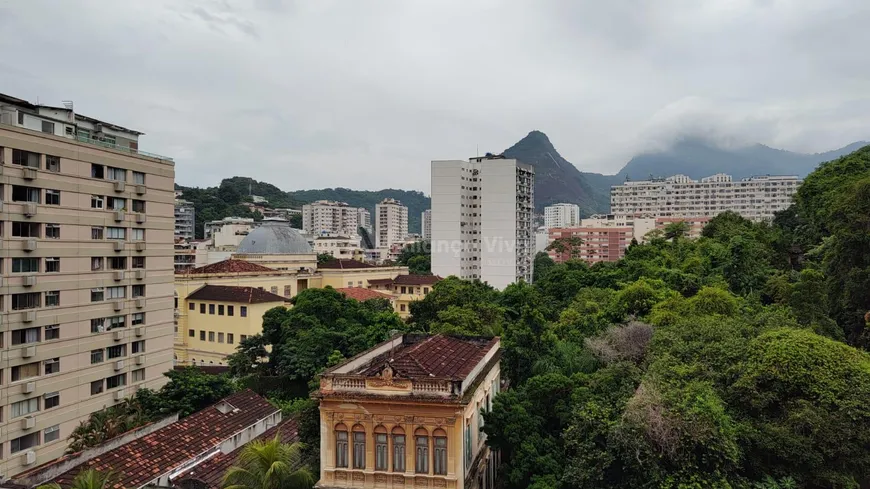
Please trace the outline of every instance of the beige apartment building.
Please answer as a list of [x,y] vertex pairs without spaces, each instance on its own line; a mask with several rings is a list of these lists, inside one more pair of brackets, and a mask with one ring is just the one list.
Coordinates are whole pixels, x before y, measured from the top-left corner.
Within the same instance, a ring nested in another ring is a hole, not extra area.
[[77,114],[72,108],[35,105],[0,94],[0,328],[0,473],[2,480],[63,455],[71,431],[91,413],[129,397],[140,387],[159,388],[165,381],[163,373],[172,367],[173,298],[174,166],[172,160],[138,150],[138,132]]

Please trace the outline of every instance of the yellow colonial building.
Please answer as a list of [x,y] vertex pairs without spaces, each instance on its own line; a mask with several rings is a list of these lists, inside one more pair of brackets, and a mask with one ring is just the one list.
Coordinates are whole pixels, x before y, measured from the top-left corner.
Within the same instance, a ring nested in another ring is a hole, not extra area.
[[396,311],[402,318],[406,318],[410,316],[410,303],[416,301],[424,299],[430,292],[435,284],[443,279],[436,275],[398,275],[393,278],[387,279],[373,279],[369,280],[369,288],[373,290],[385,293],[391,295],[393,299],[392,302]]
[[500,390],[500,346],[498,338],[478,338],[415,334],[404,334],[396,337],[326,371],[322,376],[318,396],[320,400],[321,459],[320,479],[315,486],[322,489],[359,488],[409,489],[414,488],[486,489],[493,488],[498,456],[485,445],[485,436],[480,430],[483,424],[482,412],[491,409],[493,399]]
[[249,287],[214,285],[204,285],[187,297],[183,306],[186,311],[185,363],[193,365],[223,365],[227,356],[234,353],[239,343],[248,337],[262,332],[262,318],[266,311],[272,308],[285,305],[288,299],[255,287]]

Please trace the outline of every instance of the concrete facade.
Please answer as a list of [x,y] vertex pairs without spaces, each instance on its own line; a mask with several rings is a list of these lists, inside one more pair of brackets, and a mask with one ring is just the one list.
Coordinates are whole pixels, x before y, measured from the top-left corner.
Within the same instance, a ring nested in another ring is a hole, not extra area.
[[392,199],[384,199],[382,202],[376,205],[375,213],[376,225],[376,248],[387,248],[396,243],[403,242],[408,234],[408,208],[402,205],[399,201]]
[[[4,415],[0,424],[0,472],[4,478],[63,455],[70,432],[92,413],[132,395],[140,387],[158,388],[166,382],[163,373],[172,368],[173,298],[174,166],[172,160],[138,152],[138,133],[97,121],[85,123],[70,111],[66,123],[42,116],[57,129],[50,133],[14,125],[0,125],[0,183],[2,187],[2,295],[0,299],[2,347],[0,401]],[[14,122],[15,110],[25,113],[27,120],[38,120],[38,106],[2,105],[2,122]]]
[[316,236],[322,233],[327,233],[349,235],[358,233],[359,221],[359,208],[351,207],[346,203],[340,202],[321,200],[303,206],[302,210],[303,222],[303,230],[312,236]]
[[175,237],[189,240],[195,238],[195,210],[192,203],[182,200],[176,200],[174,212],[175,220],[175,228],[174,233]]
[[545,207],[544,212],[545,227],[549,229],[552,228],[571,227],[579,225],[580,221],[580,213],[579,206],[574,204],[560,203]]
[[432,236],[431,225],[431,209],[427,209],[421,213],[421,233],[422,239],[426,241],[430,241]]

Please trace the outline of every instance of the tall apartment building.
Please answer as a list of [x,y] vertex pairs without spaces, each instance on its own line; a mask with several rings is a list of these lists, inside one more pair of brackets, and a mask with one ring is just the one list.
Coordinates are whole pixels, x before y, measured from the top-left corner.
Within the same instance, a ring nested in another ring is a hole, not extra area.
[[5,478],[63,455],[69,434],[91,413],[131,396],[141,387],[160,388],[167,380],[162,374],[173,367],[173,296],[174,164],[172,159],[139,151],[138,138],[142,133],[75,113],[71,105],[59,108],[38,105],[0,94],[0,192],[3,212],[0,233],[3,248],[0,301],[0,404],[3,414],[0,423],[0,473]]
[[431,216],[432,212],[431,209],[426,209],[428,210],[423,211],[421,217],[421,235],[423,240],[430,241],[431,239]]
[[546,206],[544,210],[545,227],[549,229],[552,228],[560,228],[577,226],[580,222],[580,211],[578,205],[565,203],[560,203],[549,206]]
[[677,175],[666,178],[641,181],[629,181],[611,188],[611,213],[650,217],[713,217],[722,212],[732,211],[750,220],[771,220],[775,212],[784,210],[791,205],[793,196],[802,180],[796,176],[757,176],[734,181],[731,176],[719,173],[696,181],[684,175]]
[[499,289],[519,280],[531,282],[533,257],[535,245],[533,220],[534,202],[534,167],[514,160],[488,156],[468,160],[432,161],[431,171],[432,205],[432,272],[443,277],[451,275],[466,279],[480,279]]
[[187,240],[194,239],[195,231],[195,209],[193,204],[184,200],[175,200],[175,207],[174,211],[175,221],[174,236],[177,238],[182,238]]
[[372,225],[371,214],[368,209],[362,208],[358,208],[357,213],[358,213],[357,226],[365,229],[370,235],[373,230]]
[[324,233],[354,235],[358,234],[359,218],[359,209],[342,202],[320,200],[303,206],[302,212],[303,220],[303,230],[314,236]]
[[404,206],[398,200],[388,198],[376,205],[376,248],[385,248],[389,247],[393,244],[403,241],[408,234],[408,208]]

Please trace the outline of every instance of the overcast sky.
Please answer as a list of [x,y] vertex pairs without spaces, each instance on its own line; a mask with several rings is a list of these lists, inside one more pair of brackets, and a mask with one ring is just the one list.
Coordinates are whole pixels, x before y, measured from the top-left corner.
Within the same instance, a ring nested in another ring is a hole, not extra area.
[[221,178],[242,175],[271,182],[286,190],[340,186],[360,189],[401,188],[429,191],[429,160],[473,157],[476,151],[501,152],[533,129],[545,131],[562,155],[582,170],[616,173],[635,152],[666,143],[681,134],[703,134],[732,144],[755,141],[795,151],[820,152],[870,137],[870,0],[575,0],[553,1],[395,0],[0,0],[0,92],[49,105],[72,99],[78,112],[145,132],[139,148],[175,157],[177,181],[185,185],[216,185]]

